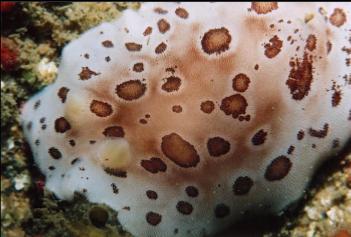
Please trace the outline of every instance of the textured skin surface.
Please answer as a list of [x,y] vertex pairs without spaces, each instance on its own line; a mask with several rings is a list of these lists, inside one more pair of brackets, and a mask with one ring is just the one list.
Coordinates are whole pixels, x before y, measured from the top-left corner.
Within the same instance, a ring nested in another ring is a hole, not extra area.
[[47,186],[61,198],[70,200],[75,190],[84,193],[91,201],[105,203],[119,211],[119,219],[126,229],[136,236],[196,236],[211,235],[224,229],[236,220],[255,213],[276,213],[300,197],[312,173],[329,154],[339,151],[350,137],[351,130],[350,17],[350,5],[345,3],[310,3],[306,4],[282,3],[263,4],[253,3],[147,3],[137,12],[127,10],[117,22],[103,24],[89,31],[65,47],[57,81],[34,97],[24,106],[22,118],[26,136],[32,148],[36,162],[47,178]]

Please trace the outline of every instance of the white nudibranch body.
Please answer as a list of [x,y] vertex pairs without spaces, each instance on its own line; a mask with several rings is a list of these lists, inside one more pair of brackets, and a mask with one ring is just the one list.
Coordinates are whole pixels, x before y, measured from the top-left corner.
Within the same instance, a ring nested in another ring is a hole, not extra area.
[[27,102],[22,112],[22,119],[25,135],[32,149],[36,163],[47,178],[47,188],[63,199],[72,199],[74,192],[83,192],[91,202],[105,203],[117,211],[119,220],[124,227],[135,236],[211,236],[222,231],[241,218],[255,214],[278,213],[301,196],[315,170],[329,156],[338,152],[351,138],[351,73],[350,62],[351,42],[350,3],[312,3],[144,3],[139,11],[126,10],[118,20],[95,27],[67,45],[64,49],[56,81]]

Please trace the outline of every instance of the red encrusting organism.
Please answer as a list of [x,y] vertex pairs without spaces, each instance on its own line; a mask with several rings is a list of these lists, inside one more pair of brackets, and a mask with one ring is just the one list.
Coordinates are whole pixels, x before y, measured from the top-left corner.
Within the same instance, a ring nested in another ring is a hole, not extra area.
[[16,4],[16,2],[1,2],[0,5],[0,9],[1,13],[10,12]]
[[1,68],[5,71],[12,71],[16,69],[18,65],[19,61],[18,60],[18,53],[16,49],[12,45],[8,44],[6,39],[2,38],[1,39]]

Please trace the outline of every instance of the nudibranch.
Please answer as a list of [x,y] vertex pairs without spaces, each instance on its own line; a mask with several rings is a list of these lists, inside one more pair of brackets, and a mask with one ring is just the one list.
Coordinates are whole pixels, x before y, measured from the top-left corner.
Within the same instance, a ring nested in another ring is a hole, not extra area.
[[351,41],[351,8],[349,3],[268,3],[144,3],[138,11],[126,10],[120,18],[110,23],[104,23],[86,32],[64,48],[56,81],[28,101],[22,111],[22,123],[36,163],[47,179],[47,188],[63,199],[72,199],[74,192],[82,192],[91,202],[104,203],[115,209],[124,228],[136,236],[213,236],[243,217],[264,213],[278,213],[301,196],[317,167],[329,156],[338,152],[349,141],[351,133],[351,69],[350,65]]

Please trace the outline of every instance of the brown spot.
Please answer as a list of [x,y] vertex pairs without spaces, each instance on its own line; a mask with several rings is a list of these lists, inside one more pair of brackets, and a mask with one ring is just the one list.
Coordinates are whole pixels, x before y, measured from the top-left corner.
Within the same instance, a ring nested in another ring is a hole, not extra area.
[[91,76],[95,76],[100,74],[101,73],[97,73],[91,70],[87,67],[82,67],[82,71],[79,74],[80,79],[83,80],[87,80],[91,78]]
[[326,123],[325,123],[322,130],[316,130],[312,128],[309,129],[309,135],[313,137],[322,138],[326,137],[328,133],[329,125]]
[[107,137],[124,137],[125,134],[123,128],[119,126],[111,126],[104,129],[103,134]]
[[205,33],[201,41],[202,47],[203,50],[208,54],[212,54],[214,53],[219,54],[229,49],[229,45],[231,41],[231,36],[226,28],[222,27],[220,28],[212,29]]
[[329,18],[330,21],[332,25],[337,26],[335,27],[339,27],[343,25],[346,21],[346,15],[343,10],[344,9],[336,8],[335,8],[333,13],[332,14]]
[[107,40],[106,40],[102,42],[102,45],[107,48],[112,48],[114,46],[112,42],[113,41]]
[[179,201],[176,206],[177,210],[181,213],[185,215],[187,215],[191,214],[193,210],[193,206],[189,203],[184,201]]
[[245,74],[241,73],[237,75],[236,75],[233,80],[232,86],[234,90],[239,92],[243,92],[247,90],[249,86],[250,80]]
[[186,19],[187,19],[189,15],[187,11],[183,8],[179,8],[181,7],[177,8],[175,11],[175,14],[181,18]]
[[145,119],[141,119],[138,121],[142,124],[147,124],[147,120]]
[[265,178],[269,181],[275,181],[283,179],[289,172],[291,168],[292,164],[290,160],[285,156],[280,156],[276,158],[268,165],[268,166],[265,173]]
[[38,139],[35,140],[35,145],[39,146],[40,144],[40,140]]
[[316,47],[316,45],[317,39],[315,35],[310,34],[307,39],[306,42],[306,47],[309,51],[313,51]]
[[167,48],[167,44],[166,44],[163,42],[161,43],[155,48],[155,52],[156,54],[160,54],[164,52]]
[[139,44],[132,42],[127,42],[129,43],[125,43],[125,45],[128,51],[134,52],[136,51],[140,51],[142,49],[142,45],[140,44]]
[[167,157],[179,166],[184,168],[195,167],[198,163],[200,160],[199,156],[193,145],[192,145],[181,137],[181,136],[175,133],[172,133],[163,137],[162,138],[161,148],[166,157]]
[[42,123],[44,123],[46,119],[47,118],[43,117],[41,118],[40,118],[39,122]]
[[176,113],[181,113],[182,111],[182,107],[179,105],[175,105],[172,107],[172,111]]
[[133,70],[133,71],[137,72],[141,72],[144,71],[144,67],[143,63],[136,63],[135,65],[134,63]]
[[257,63],[254,67],[255,70],[258,70],[259,69],[259,65]]
[[303,60],[301,63],[297,58],[295,61],[296,62],[292,61],[290,63],[291,69],[290,71],[288,80],[286,81],[286,85],[288,85],[291,95],[292,93],[292,98],[296,100],[301,100],[306,96],[307,96],[310,89],[313,78],[313,76],[312,57],[308,57],[308,56],[305,52]]
[[291,145],[288,149],[287,154],[291,155],[295,149],[295,147]]
[[113,110],[112,111],[112,106],[109,104],[101,101],[95,100],[93,100],[90,105],[90,108],[91,112],[95,114],[100,117],[106,117],[112,114]]
[[327,43],[327,47],[326,45],[327,49],[327,53],[329,54],[332,48],[332,44],[329,40]]
[[197,188],[193,186],[187,186],[185,190],[185,191],[189,197],[197,197],[199,193]]
[[44,130],[48,127],[46,126],[48,125],[44,124],[40,127]]
[[316,148],[316,144],[312,144],[312,146],[311,144],[312,148],[316,149],[314,148]]
[[37,100],[34,105],[33,108],[34,110],[38,109],[41,103],[41,101],[39,100]]
[[71,129],[70,123],[63,117],[61,117],[55,120],[55,131],[59,133],[63,133],[70,129]]
[[164,33],[168,31],[170,28],[170,24],[164,19],[162,19],[157,22],[158,28],[160,32],[160,33]]
[[297,134],[297,138],[298,140],[302,140],[303,139],[305,134],[303,130],[300,130]]
[[234,117],[232,118],[236,118],[241,114],[245,114],[247,105],[248,105],[246,100],[243,96],[239,94],[235,94],[235,95],[230,96],[223,99],[221,103],[220,109],[227,115],[231,115]]
[[57,94],[60,99],[61,99],[62,103],[65,103],[67,96],[67,95],[69,91],[70,90],[66,87],[61,87],[58,92]]
[[337,139],[333,139],[332,144],[332,148],[338,148],[340,145],[340,140],[336,138]]
[[154,191],[150,190],[147,190],[146,193],[147,197],[152,200],[156,200],[158,198],[158,194]]
[[116,94],[121,98],[129,101],[137,99],[141,97],[145,94],[146,88],[146,84],[143,83],[139,80],[130,80],[117,85],[116,90]]
[[224,139],[220,137],[212,137],[214,138],[210,138],[207,143],[207,148],[210,155],[213,156],[217,157],[225,154],[229,152],[230,148],[230,143]]
[[258,14],[266,14],[274,10],[278,9],[278,3],[276,2],[252,2],[251,5],[251,9],[252,9]]
[[229,215],[230,214],[230,210],[228,206],[222,203],[223,204],[220,204],[216,205],[214,212],[215,212],[215,216],[218,218],[223,218]]
[[210,114],[214,109],[215,108],[215,104],[212,101],[208,100],[203,102],[202,102],[200,107],[203,112],[206,113]]
[[235,195],[244,195],[248,193],[253,185],[254,184],[252,179],[250,177],[246,176],[241,176],[237,178],[233,186],[233,191]]
[[146,170],[154,174],[160,172],[165,172],[167,168],[166,164],[159,158],[156,158],[154,157],[149,160],[142,160],[141,162],[141,166]]
[[152,32],[152,27],[148,26],[143,33],[144,36],[150,35]]
[[106,62],[108,62],[112,59],[108,56],[106,56],[105,59]]
[[163,15],[168,13],[168,11],[159,7],[158,7],[154,9],[154,12],[160,14],[162,14]]
[[281,49],[283,45],[283,41],[279,39],[280,38],[276,35],[270,39],[269,42],[271,42],[264,45],[265,51],[265,53],[266,57],[271,58],[275,57],[281,50]]
[[71,165],[73,165],[80,161],[80,159],[79,158],[75,158],[71,161]]
[[267,132],[266,132],[262,129],[260,130],[253,136],[251,140],[252,144],[258,146],[256,145],[261,145],[265,142],[267,134]]
[[51,156],[53,159],[58,159],[62,158],[62,154],[61,153],[57,148],[53,147],[52,147],[50,148],[49,148],[48,152]]
[[171,76],[167,78],[166,77],[166,82],[162,85],[161,89],[167,92],[171,92],[178,91],[180,86],[181,86],[181,79],[179,77]]
[[104,170],[107,174],[122,178],[126,178],[127,176],[127,172],[122,170],[117,169],[108,167],[105,167]]
[[154,226],[158,225],[161,221],[162,220],[162,216],[160,214],[153,212],[148,212],[146,215],[146,220],[149,224]]
[[117,187],[115,183],[111,183],[112,190],[114,194],[118,194],[119,193],[119,189]]
[[332,96],[332,106],[335,107],[339,105],[341,101],[342,97],[342,95],[341,91],[337,90],[335,90]]
[[89,59],[90,55],[89,57],[89,54],[85,53],[84,56],[86,59]]
[[73,148],[76,144],[75,141],[71,139],[70,141],[69,139],[69,143]]

